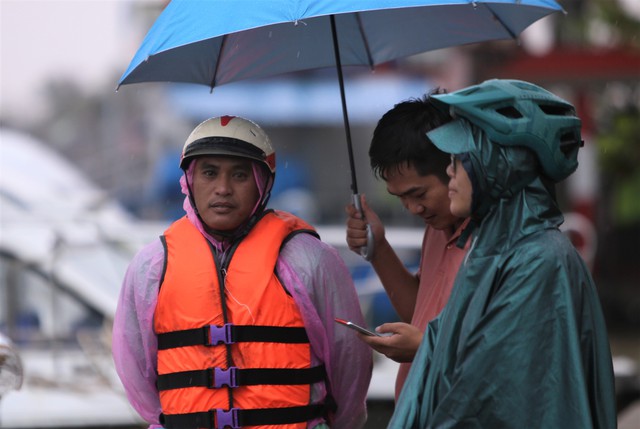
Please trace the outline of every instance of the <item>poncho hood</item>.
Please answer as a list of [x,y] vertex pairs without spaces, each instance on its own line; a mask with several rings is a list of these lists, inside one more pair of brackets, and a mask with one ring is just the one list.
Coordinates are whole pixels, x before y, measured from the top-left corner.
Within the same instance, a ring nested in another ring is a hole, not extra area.
[[563,217],[555,201],[553,184],[542,176],[539,164],[533,152],[523,147],[503,146],[491,141],[483,130],[463,119],[458,119],[428,133],[428,136],[438,148],[448,153],[461,155],[462,163],[471,181],[473,193],[471,211],[472,226],[468,230],[468,235],[482,223],[483,234],[488,238],[481,241],[482,247],[488,247],[500,252],[505,246],[509,247],[523,237],[540,229],[555,228],[562,224]]

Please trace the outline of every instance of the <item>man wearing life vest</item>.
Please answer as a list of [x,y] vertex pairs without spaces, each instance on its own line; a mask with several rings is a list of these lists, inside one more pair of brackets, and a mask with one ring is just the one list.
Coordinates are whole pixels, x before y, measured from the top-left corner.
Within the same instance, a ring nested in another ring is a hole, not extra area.
[[366,395],[371,375],[372,358],[370,349],[350,332],[333,322],[336,317],[364,323],[358,300],[349,272],[335,250],[320,241],[312,226],[291,214],[266,208],[275,177],[275,153],[265,132],[255,123],[239,117],[226,116],[208,119],[195,128],[184,145],[179,166],[185,171],[181,179],[186,216],[173,223],[159,239],[143,248],[132,261],[124,279],[113,328],[113,353],[116,367],[132,406],[154,427],[179,428],[235,428],[248,427],[282,429],[360,428],[366,420]]

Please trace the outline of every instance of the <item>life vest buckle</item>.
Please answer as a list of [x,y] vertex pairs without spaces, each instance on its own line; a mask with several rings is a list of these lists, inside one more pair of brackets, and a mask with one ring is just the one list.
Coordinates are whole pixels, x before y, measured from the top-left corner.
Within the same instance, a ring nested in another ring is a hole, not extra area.
[[238,414],[239,409],[233,408],[229,410],[217,409],[209,410],[213,421],[213,417],[215,414],[215,423],[216,421],[215,429],[225,429],[227,428],[238,429],[242,426],[239,425]]
[[231,367],[227,370],[220,368],[217,367],[209,369],[209,388],[220,388],[225,385],[229,387],[234,388],[238,387],[237,378],[237,367]]
[[233,324],[227,323],[222,326],[210,325],[208,327],[208,338],[209,342],[208,342],[207,346],[212,346],[220,344],[218,343],[231,344],[235,341],[232,340],[232,329]]

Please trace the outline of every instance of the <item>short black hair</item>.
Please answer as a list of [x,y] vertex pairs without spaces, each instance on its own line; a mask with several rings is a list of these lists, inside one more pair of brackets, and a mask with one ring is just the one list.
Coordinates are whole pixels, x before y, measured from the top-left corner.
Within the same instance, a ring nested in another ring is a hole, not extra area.
[[412,165],[421,176],[436,175],[445,185],[449,179],[446,173],[447,166],[450,162],[450,156],[437,148],[427,137],[426,133],[452,120],[451,116],[434,105],[430,97],[433,94],[440,94],[445,92],[437,89],[419,98],[412,98],[397,104],[381,117],[374,131],[369,151],[370,163],[375,176],[386,181],[390,170]]

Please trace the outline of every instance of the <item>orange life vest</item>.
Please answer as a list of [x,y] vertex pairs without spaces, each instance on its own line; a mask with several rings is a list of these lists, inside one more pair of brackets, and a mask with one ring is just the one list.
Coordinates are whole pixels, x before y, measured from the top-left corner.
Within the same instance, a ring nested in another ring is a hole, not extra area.
[[305,429],[307,421],[324,414],[324,405],[309,405],[311,384],[325,379],[324,366],[312,367],[310,346],[300,311],[275,274],[275,266],[282,243],[293,234],[299,232],[315,233],[312,227],[292,215],[281,212],[268,211],[242,240],[225,253],[224,261],[186,217],[177,221],[166,230],[163,238],[166,262],[154,318],[154,326],[158,339],[158,385],[163,413],[160,420],[165,427],[185,428],[258,426],[262,428]]

